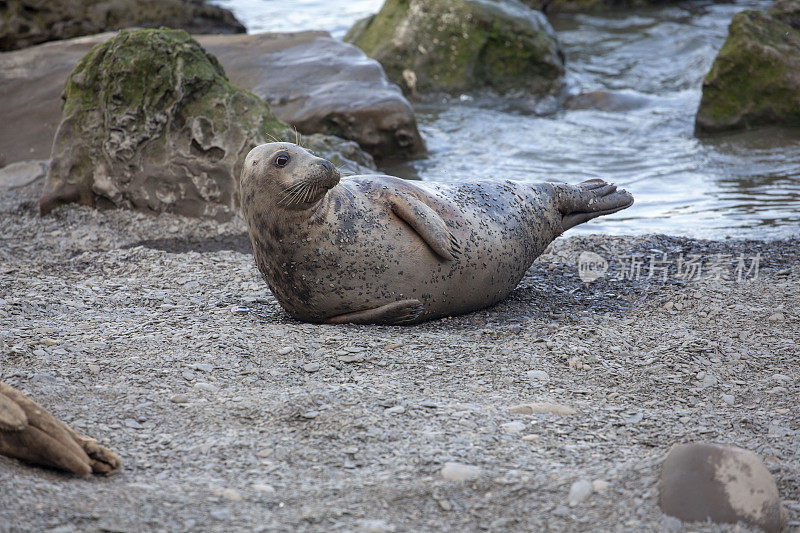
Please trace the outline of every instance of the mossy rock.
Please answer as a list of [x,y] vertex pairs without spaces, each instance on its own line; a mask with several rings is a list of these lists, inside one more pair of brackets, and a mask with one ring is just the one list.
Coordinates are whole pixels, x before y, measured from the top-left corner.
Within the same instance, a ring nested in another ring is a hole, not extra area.
[[749,128],[764,125],[800,126],[800,32],[774,17],[755,11],[743,11],[733,17],[729,30],[729,34],[703,83],[703,92],[696,118],[696,129],[697,133]]
[[531,9],[514,0],[387,0],[378,14],[356,23],[345,38],[382,64],[389,78],[409,92],[440,91],[456,94],[477,89],[490,89],[500,93],[517,92],[542,95],[556,93],[563,87],[564,59],[554,31],[542,13]]
[[217,6],[206,4],[204,0],[60,0],[56,2],[49,0],[2,0],[0,4],[0,51],[13,50],[49,41],[65,39],[107,31],[133,27],[154,28],[163,26],[185,30],[191,33],[245,33],[245,28],[229,10]]
[[[46,213],[61,203],[74,202],[90,205],[106,204],[155,212],[167,211],[192,216],[227,220],[235,214],[238,203],[237,183],[243,161],[248,151],[268,138],[285,138],[289,127],[274,116],[260,98],[229,83],[219,62],[184,31],[162,29],[125,31],[108,41],[95,47],[79,61],[68,78],[63,93],[63,117],[54,141],[51,163],[41,201],[41,212]],[[349,143],[336,139],[340,146],[350,149]],[[368,164],[372,161],[367,155],[363,160]]]

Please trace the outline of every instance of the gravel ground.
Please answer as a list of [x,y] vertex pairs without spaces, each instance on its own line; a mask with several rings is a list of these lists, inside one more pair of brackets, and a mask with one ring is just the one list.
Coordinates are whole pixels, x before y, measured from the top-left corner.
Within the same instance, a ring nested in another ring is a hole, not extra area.
[[[0,192],[0,378],[30,394],[62,420],[120,453],[124,469],[112,478],[78,479],[0,457],[0,531],[139,531],[143,530],[386,531],[488,530],[621,531],[747,531],[747,527],[681,523],[658,511],[656,483],[662,458],[673,443],[703,440],[734,444],[759,453],[775,477],[793,530],[800,529],[800,364],[797,357],[800,334],[800,243],[793,241],[701,241],[658,235],[635,237],[574,237],[560,239],[539,259],[510,298],[489,310],[412,327],[322,326],[299,323],[284,314],[257,273],[241,223],[217,224],[176,217],[65,207],[42,219],[35,214],[39,184]],[[674,269],[651,276],[647,260],[638,279],[620,279],[626,254],[661,255],[711,258],[723,253],[735,279],[736,257],[760,255],[759,270],[737,279],[680,280]],[[584,249],[613,260],[607,275],[587,285],[579,279],[575,260]],[[511,406],[545,401],[544,413],[524,414]],[[567,497],[575,481],[593,483],[592,493]]]

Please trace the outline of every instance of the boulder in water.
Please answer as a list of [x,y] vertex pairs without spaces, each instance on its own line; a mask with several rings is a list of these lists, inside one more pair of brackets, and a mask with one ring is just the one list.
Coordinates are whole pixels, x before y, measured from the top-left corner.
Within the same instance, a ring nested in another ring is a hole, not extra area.
[[457,94],[478,89],[490,89],[499,93],[519,92],[541,95],[557,93],[563,86],[564,58],[554,31],[542,13],[529,8],[516,0],[387,0],[377,14],[357,22],[344,38],[381,63],[390,79],[404,87],[407,92],[440,91]]
[[700,133],[749,128],[765,125],[800,126],[800,32],[778,18],[757,11],[743,11],[734,15],[730,26],[729,34],[703,83],[703,92],[696,118],[696,131]]

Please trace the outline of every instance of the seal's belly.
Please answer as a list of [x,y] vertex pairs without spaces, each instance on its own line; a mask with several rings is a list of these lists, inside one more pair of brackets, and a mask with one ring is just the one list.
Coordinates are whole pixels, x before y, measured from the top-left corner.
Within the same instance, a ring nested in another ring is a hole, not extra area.
[[427,189],[425,194],[434,194],[442,200],[437,211],[460,244],[461,253],[452,260],[441,259],[411,226],[393,212],[390,204],[382,200],[379,189],[381,182],[374,179],[363,182],[347,182],[330,192],[334,194],[324,220],[311,232],[297,236],[303,239],[302,246],[285,246],[289,256],[281,264],[293,280],[294,290],[280,296],[281,303],[296,317],[308,320],[321,320],[340,314],[369,309],[400,300],[416,299],[423,303],[425,319],[463,313],[494,304],[506,296],[514,289],[533,261],[556,235],[552,206],[548,202],[548,196],[540,194],[531,186],[506,182],[448,186],[442,185]]

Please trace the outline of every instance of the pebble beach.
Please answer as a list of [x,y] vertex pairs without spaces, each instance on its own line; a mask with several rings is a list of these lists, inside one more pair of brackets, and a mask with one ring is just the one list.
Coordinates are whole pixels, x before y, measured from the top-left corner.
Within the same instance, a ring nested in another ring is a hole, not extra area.
[[[800,365],[797,355],[800,338],[798,240],[697,240],[661,235],[625,236],[563,235],[538,259],[511,297],[490,309],[412,327],[328,326],[294,322],[277,304],[256,269],[241,220],[217,224],[168,214],[150,216],[128,211],[66,206],[43,218],[37,212],[41,180],[0,193],[0,380],[23,390],[80,433],[94,437],[123,457],[123,470],[109,478],[77,479],[0,457],[0,487],[15,487],[0,493],[0,531],[482,531],[751,531],[746,525],[686,524],[659,511],[657,483],[662,459],[673,444],[701,440],[737,445],[759,454],[775,479],[793,532],[800,527]],[[589,283],[580,280],[579,257],[588,251],[608,260],[608,270]],[[706,273],[689,279],[680,276],[674,257],[701,257]],[[671,265],[650,275],[649,258],[665,254]],[[645,259],[636,276],[623,262],[632,256]],[[726,271],[707,269],[713,257]],[[739,257],[748,269],[736,271]]]

